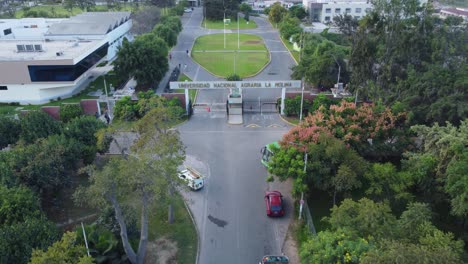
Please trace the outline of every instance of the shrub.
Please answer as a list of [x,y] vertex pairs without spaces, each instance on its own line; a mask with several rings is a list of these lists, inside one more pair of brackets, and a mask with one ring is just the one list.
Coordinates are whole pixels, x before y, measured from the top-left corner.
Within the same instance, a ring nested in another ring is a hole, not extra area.
[[80,105],[76,104],[65,104],[60,107],[60,119],[65,123],[66,123],[75,118],[83,115],[83,111]]

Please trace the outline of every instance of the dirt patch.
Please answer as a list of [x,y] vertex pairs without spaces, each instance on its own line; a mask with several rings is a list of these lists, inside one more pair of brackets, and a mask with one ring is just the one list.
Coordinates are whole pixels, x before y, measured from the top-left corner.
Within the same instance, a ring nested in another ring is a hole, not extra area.
[[177,254],[178,250],[177,243],[171,240],[165,238],[161,238],[153,242],[149,242],[147,248],[145,259],[145,264],[177,264]]
[[263,42],[259,40],[252,40],[243,42],[245,44],[260,44]]
[[295,239],[294,233],[297,228],[297,222],[293,220],[292,220],[288,228],[288,229],[285,241],[283,245],[282,252],[289,258],[289,262],[293,264],[296,263],[300,263],[300,261],[298,249],[298,244],[296,240]]

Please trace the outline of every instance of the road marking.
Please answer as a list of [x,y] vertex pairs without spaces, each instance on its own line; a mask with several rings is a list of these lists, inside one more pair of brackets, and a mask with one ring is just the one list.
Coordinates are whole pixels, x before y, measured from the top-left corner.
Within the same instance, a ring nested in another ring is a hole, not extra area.
[[277,124],[272,124],[267,127],[272,128],[276,128],[283,127]]
[[197,79],[200,68],[200,65],[197,66],[199,67],[197,67],[195,75],[193,80],[196,81]]
[[262,127],[256,124],[250,124],[245,127],[252,128],[258,128]]

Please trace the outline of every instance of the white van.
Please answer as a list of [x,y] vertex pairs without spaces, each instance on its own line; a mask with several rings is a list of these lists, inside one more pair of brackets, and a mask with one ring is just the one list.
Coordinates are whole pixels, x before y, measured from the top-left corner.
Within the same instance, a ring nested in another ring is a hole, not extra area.
[[202,175],[199,172],[192,168],[187,167],[186,169],[179,172],[178,177],[186,182],[189,187],[193,190],[198,190],[204,187],[204,179]]

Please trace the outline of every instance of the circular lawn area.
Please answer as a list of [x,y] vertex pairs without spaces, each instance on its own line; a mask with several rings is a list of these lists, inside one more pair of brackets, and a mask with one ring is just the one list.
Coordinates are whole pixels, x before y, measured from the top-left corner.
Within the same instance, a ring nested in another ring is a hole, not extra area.
[[270,59],[269,53],[262,38],[258,36],[249,34],[239,34],[239,50],[238,47],[238,35],[233,33],[226,34],[226,48],[224,48],[224,34],[215,34],[202,36],[196,39],[191,54],[193,59],[203,67],[213,74],[222,77],[226,77],[235,73],[243,78],[255,75],[267,65]]

